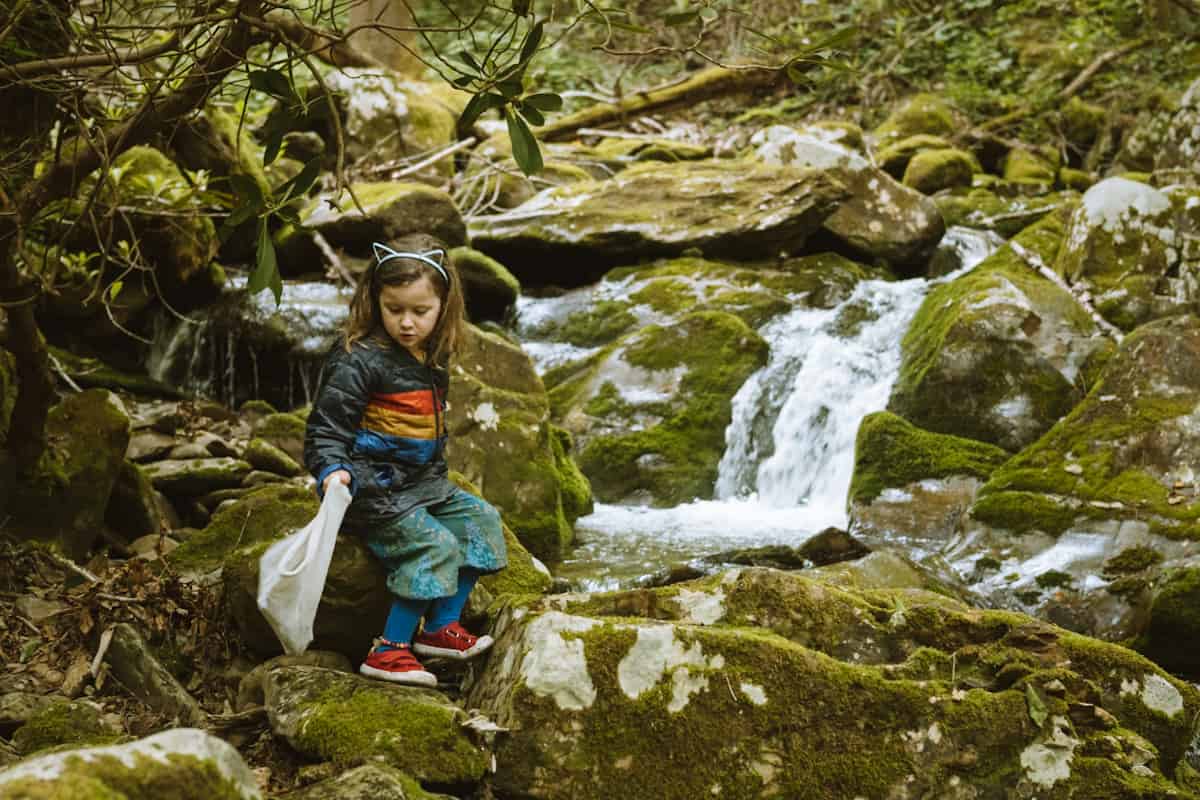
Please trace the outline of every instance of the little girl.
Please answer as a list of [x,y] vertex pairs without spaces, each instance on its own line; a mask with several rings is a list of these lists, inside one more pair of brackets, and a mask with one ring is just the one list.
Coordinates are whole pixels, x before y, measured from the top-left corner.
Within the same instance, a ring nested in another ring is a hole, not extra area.
[[[478,576],[505,568],[507,556],[500,516],[492,506],[449,482],[444,454],[447,365],[464,334],[464,297],[456,270],[439,242],[431,236],[413,235],[394,242],[394,248],[375,243],[373,262],[363,275],[351,303],[343,341],[333,347],[324,366],[306,432],[305,460],[322,496],[333,480],[347,484],[353,496],[342,529],[361,535],[388,572],[387,586],[395,597],[382,637],[376,640],[360,670],[363,675],[404,684],[436,687],[436,677],[424,669],[414,654],[466,660],[483,652],[494,643],[490,636],[474,637],[458,624],[461,613]],[[413,638],[422,617],[422,631]]]

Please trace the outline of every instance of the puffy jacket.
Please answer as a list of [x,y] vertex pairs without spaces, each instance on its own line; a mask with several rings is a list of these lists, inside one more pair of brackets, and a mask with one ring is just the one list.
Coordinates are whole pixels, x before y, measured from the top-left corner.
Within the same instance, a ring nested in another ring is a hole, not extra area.
[[446,369],[424,365],[401,346],[372,337],[354,344],[348,353],[340,340],[329,352],[319,380],[315,402],[307,424],[304,455],[307,468],[317,480],[318,493],[326,476],[340,468],[351,472],[353,500],[345,521],[350,528],[404,516],[412,510],[445,501],[456,489],[448,480],[445,456],[445,396],[449,381]]

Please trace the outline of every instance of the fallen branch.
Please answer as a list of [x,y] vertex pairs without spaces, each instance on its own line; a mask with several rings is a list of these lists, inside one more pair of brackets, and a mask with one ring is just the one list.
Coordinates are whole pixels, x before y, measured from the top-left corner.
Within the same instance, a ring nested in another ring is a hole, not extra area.
[[105,66],[112,66],[116,67],[134,65],[154,59],[176,47],[180,40],[179,33],[172,33],[167,39],[158,44],[141,49],[134,48],[110,53],[81,54],[50,59],[24,62],[3,66],[0,72],[16,81],[26,80],[66,70],[75,70]]
[[699,71],[685,80],[663,88],[637,92],[614,103],[597,104],[543,126],[536,131],[541,141],[558,141],[569,138],[583,128],[594,128],[655,112],[693,104],[721,96],[773,86],[787,78],[784,69],[738,70],[715,67]]
[[[1150,37],[1144,37],[1102,54],[1086,67],[1065,87],[1054,96],[1054,100],[1059,104],[1075,95],[1105,66],[1147,45],[1151,41]],[[977,131],[986,132],[1002,128],[1021,120],[1037,111],[1037,107],[1030,105],[1018,109],[1005,115],[991,119],[978,126]]]

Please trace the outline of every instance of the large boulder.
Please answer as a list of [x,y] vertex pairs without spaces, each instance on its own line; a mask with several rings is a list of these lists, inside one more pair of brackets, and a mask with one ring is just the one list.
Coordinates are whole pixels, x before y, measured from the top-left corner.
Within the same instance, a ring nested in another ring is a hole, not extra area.
[[672,506],[698,497],[710,497],[725,444],[724,431],[731,419],[731,399],[750,374],[767,362],[767,343],[740,319],[721,310],[687,313],[670,326],[650,325],[625,336],[581,362],[565,367],[558,401],[561,424],[575,436],[580,450],[579,464],[599,499],[607,501],[634,500]]
[[1008,460],[1010,454],[1000,447],[954,436],[926,431],[891,413],[885,411],[867,415],[861,422],[855,444],[854,471],[847,498],[851,531],[870,542],[887,543],[900,537],[909,542],[924,540],[941,543],[952,537],[957,522],[974,501],[977,490],[998,466]]
[[272,729],[298,752],[314,760],[352,763],[374,757],[426,783],[463,786],[480,781],[490,761],[488,750],[472,739],[465,711],[435,690],[391,685],[344,672],[312,666],[281,666],[267,672],[264,683],[265,702]]
[[503,322],[511,313],[521,292],[520,283],[503,264],[470,247],[458,247],[449,254],[461,278],[466,308],[469,318],[475,322],[491,321]]
[[301,216],[304,226],[317,230],[332,245],[360,257],[371,256],[371,242],[392,240],[411,233],[425,233],[435,236],[452,247],[467,244],[466,228],[460,212],[447,192],[420,183],[396,181],[386,182],[359,183],[352,186],[353,198],[349,191],[337,196],[330,194],[320,195]]
[[823,229],[866,261],[881,260],[894,267],[916,266],[927,258],[944,233],[945,227],[936,205],[919,192],[900,183],[856,152],[840,145],[785,126],[773,126],[756,133],[752,139],[758,157],[767,163],[824,171],[847,187],[849,195],[823,223]]
[[74,558],[84,558],[100,534],[113,487],[121,470],[130,436],[131,421],[123,403],[115,394],[103,389],[91,389],[70,395],[50,410],[46,425],[47,438],[51,443],[36,466],[21,477],[9,502],[12,528],[27,535],[59,541],[65,553]]
[[711,160],[664,165],[657,163],[635,165],[606,181],[589,181],[547,190],[511,212],[474,221],[471,230],[473,246],[505,263],[525,285],[579,286],[596,280],[611,267],[697,249],[707,256],[747,259],[774,256],[780,251],[797,252],[847,194],[836,178],[818,171],[802,171],[744,161]]
[[1000,602],[1051,615],[1060,624],[1108,638],[1132,638],[1145,627],[1147,594],[1125,592],[1131,584],[1100,576],[1102,565],[1125,549],[1136,546],[1158,551],[1164,569],[1186,562],[1200,537],[1194,467],[1200,457],[1200,318],[1179,316],[1146,324],[1127,337],[1087,396],[1068,416],[994,472],[979,493],[961,535],[948,553],[964,574],[972,573],[979,559],[988,558],[993,569],[975,576],[977,590]]
[[1030,796],[1189,796],[1191,768],[1185,758],[1200,708],[1200,692],[1135,653],[1008,612],[973,610],[941,595],[919,590],[866,591],[838,588],[788,573],[749,569],[670,587],[594,596],[561,596],[504,612],[498,625],[498,654],[468,690],[467,701],[510,732],[497,742],[494,784],[499,795],[541,798],[854,797],[885,798],[937,796],[1002,797],[1019,787]]
[[176,728],[127,744],[60,751],[20,762],[0,772],[0,800],[26,800],[30,798],[157,800],[168,797],[177,800],[258,800],[261,796],[254,774],[233,746],[201,730],[190,728]]
[[[1100,335],[1096,323],[1070,293],[1042,275],[1009,245],[984,260],[972,271],[929,292],[903,339],[900,372],[888,403],[888,409],[924,429],[989,443],[1014,451],[1034,441],[1080,400],[1095,374],[1096,363],[1111,350],[1112,343]],[[1050,263],[1062,240],[1065,211],[1061,211],[1024,230],[1015,240],[1023,252]]]
[[[559,561],[572,540],[574,519],[590,510],[590,490],[560,446],[556,452],[546,392],[528,356],[519,347],[498,336],[471,326],[460,353],[452,365],[450,403],[446,421],[451,444],[447,451],[449,464],[480,490],[484,498],[495,505],[526,547],[542,560]],[[583,500],[574,499],[576,488],[582,488]]]
[[1071,218],[1066,239],[1054,266],[1070,281],[1087,289],[1094,297],[1096,308],[1106,319],[1127,331],[1148,320],[1195,309],[1200,291],[1200,190],[1179,188],[1162,190],[1124,178],[1108,178],[1089,188]]
[[[458,116],[469,101],[470,95],[439,82],[431,84],[405,79],[400,74],[375,68],[368,70],[347,68],[331,71],[325,78],[326,85],[334,92],[342,121],[347,159],[365,173],[397,171],[425,155],[454,143]],[[453,174],[453,159],[441,159],[417,174],[420,178],[439,183]]]

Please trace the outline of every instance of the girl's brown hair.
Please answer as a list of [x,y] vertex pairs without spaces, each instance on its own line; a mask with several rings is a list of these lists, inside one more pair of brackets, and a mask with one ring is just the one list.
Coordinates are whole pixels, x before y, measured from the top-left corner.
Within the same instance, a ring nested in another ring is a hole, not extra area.
[[[425,277],[441,299],[441,312],[426,345],[426,363],[444,365],[458,349],[465,332],[465,312],[461,281],[445,244],[435,237],[427,234],[409,234],[387,244],[392,251],[425,254],[431,259],[439,262],[446,273],[446,277],[428,263],[414,258],[390,257],[381,263],[377,255],[372,257],[371,264],[361,277],[349,307],[349,315],[345,324],[345,345],[347,352],[358,341],[374,335],[384,336],[379,299],[381,291],[388,286],[411,284]],[[440,249],[446,256],[428,253]]]

